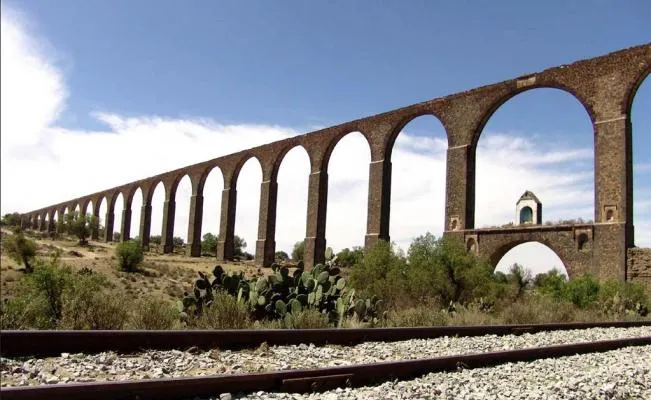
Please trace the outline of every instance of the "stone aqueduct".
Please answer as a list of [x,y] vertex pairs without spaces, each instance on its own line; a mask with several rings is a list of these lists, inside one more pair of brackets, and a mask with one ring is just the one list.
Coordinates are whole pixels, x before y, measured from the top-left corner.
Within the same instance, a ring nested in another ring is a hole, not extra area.
[[[121,218],[122,241],[130,237],[132,198],[139,187],[142,191],[143,199],[140,224],[140,236],[145,246],[149,241],[153,190],[161,181],[165,188],[162,243],[165,252],[172,252],[175,194],[180,180],[188,174],[192,185],[188,231],[189,255],[200,256],[200,250],[204,184],[212,168],[220,168],[224,181],[217,255],[220,260],[232,259],[237,196],[236,185],[241,166],[252,157],[258,158],[264,174],[261,186],[256,262],[267,266],[274,261],[278,170],[285,154],[296,146],[302,146],[308,153],[311,166],[309,178],[305,258],[307,267],[323,261],[326,244],[325,231],[328,183],[328,160],[337,142],[348,133],[358,131],[364,135],[370,146],[367,228],[365,242],[367,248],[380,239],[389,240],[389,227],[391,176],[391,153],[394,142],[401,129],[414,118],[428,114],[440,119],[448,138],[446,181],[445,234],[458,236],[466,242],[468,250],[490,259],[495,264],[507,251],[520,243],[538,241],[553,249],[563,261],[570,276],[589,271],[601,277],[627,278],[627,250],[634,247],[631,104],[637,89],[651,70],[651,42],[598,57],[548,69],[541,72],[447,96],[268,144],[181,168],[22,214],[24,225],[39,230],[55,230],[54,212],[61,218],[66,209],[86,211],[92,200],[94,215],[99,216],[101,201],[107,199],[105,241],[111,241],[114,228],[114,205],[119,194],[123,195],[125,205]],[[593,224],[515,227],[500,229],[474,229],[475,193],[475,153],[479,137],[485,124],[499,106],[521,92],[540,87],[561,89],[575,96],[585,108],[594,127],[595,159],[595,207]]]

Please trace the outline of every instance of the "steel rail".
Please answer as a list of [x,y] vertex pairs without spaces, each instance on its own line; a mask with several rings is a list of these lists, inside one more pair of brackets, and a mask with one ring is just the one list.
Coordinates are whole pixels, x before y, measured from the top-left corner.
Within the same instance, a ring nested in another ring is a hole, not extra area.
[[651,336],[632,338],[579,343],[505,351],[448,356],[427,359],[334,367],[315,369],[302,369],[251,374],[217,375],[205,377],[187,377],[167,379],[157,379],[63,384],[0,388],[0,396],[3,400],[34,399],[95,399],[99,400],[108,399],[116,400],[127,399],[157,399],[166,400],[192,398],[198,396],[214,396],[223,393],[245,393],[261,391],[274,392],[319,392],[340,387],[355,387],[377,383],[388,380],[413,378],[432,372],[454,371],[463,368],[475,368],[491,366],[511,362],[533,361],[538,359],[608,351],[630,346],[651,345]]
[[316,345],[332,344],[347,345],[371,341],[380,341],[384,342],[454,336],[464,337],[490,335],[503,335],[577,329],[602,328],[621,328],[651,326],[651,321],[622,322],[545,324],[515,325],[407,327],[399,328],[358,328],[312,329],[218,330],[79,330],[75,331],[55,330],[34,330],[28,331],[14,330],[0,331],[0,355],[7,357],[36,356],[52,356],[64,353],[96,353],[106,351],[113,351],[124,353],[152,350],[188,349],[194,347],[201,349],[236,349],[256,347],[264,342],[270,345],[294,345],[304,343],[312,343]]

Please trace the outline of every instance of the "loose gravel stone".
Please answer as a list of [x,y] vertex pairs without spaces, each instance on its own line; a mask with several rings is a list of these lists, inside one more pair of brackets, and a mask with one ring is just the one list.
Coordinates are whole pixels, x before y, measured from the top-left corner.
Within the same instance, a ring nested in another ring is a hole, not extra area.
[[[148,351],[136,354],[120,355],[113,352],[94,354],[72,354],[64,353],[59,357],[23,359],[0,358],[1,386],[18,386],[73,382],[107,381],[208,375],[324,367],[378,362],[429,358],[448,355],[463,354],[546,346],[551,345],[651,335],[651,327],[630,328],[600,328],[503,336],[489,335],[477,337],[445,337],[434,339],[419,339],[396,342],[368,342],[353,346],[315,346],[311,344],[303,344],[296,346],[268,346],[264,344],[254,350],[235,351],[214,349],[207,351],[199,351],[195,348],[187,352],[177,350],[165,351]],[[608,392],[609,386],[603,389]]]
[[593,353],[527,362],[509,363],[492,367],[463,370],[459,372],[443,373],[432,373],[413,380],[387,382],[378,386],[340,389],[317,394],[259,393],[234,397],[235,399],[260,400],[287,399],[299,400],[308,399],[348,400],[359,399],[369,400],[388,399],[443,399],[447,400],[460,399],[530,399],[534,400],[551,399],[587,400],[593,399],[616,400],[651,399],[651,346],[638,346],[601,353]]

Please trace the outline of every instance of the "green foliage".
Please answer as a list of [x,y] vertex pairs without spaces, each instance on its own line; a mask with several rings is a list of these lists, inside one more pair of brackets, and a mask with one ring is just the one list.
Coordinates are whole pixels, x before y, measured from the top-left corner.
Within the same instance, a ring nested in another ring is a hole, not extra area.
[[241,258],[252,259],[253,257],[248,253],[244,252],[244,250],[247,246],[247,245],[246,241],[242,238],[236,235],[234,235],[234,249],[233,256],[236,257]]
[[112,238],[113,241],[115,242],[119,242],[121,239],[121,233],[119,232],[114,232]]
[[534,278],[533,285],[538,291],[538,292],[544,295],[549,295],[555,298],[559,299],[562,297],[563,289],[567,282],[567,278],[556,268],[544,273],[537,274]]
[[585,274],[583,275],[571,280],[563,287],[562,298],[572,303],[580,308],[585,308],[595,303],[598,297],[600,285],[596,278],[590,274]]
[[95,216],[88,214],[81,214],[76,211],[64,215],[62,222],[58,224],[58,233],[66,233],[74,236],[79,239],[79,244],[83,245],[87,244],[87,240],[93,231],[99,229],[99,219]]
[[213,234],[209,232],[204,234],[202,238],[201,247],[201,252],[207,254],[216,255],[218,237]]
[[607,280],[609,281],[603,282],[599,291],[598,300],[600,310],[607,315],[636,314],[642,316],[648,316],[648,298],[644,288],[640,283],[632,282],[624,282],[616,280]]
[[282,251],[277,251],[275,254],[275,260],[278,262],[284,262],[289,260],[289,256],[286,252]]
[[213,271],[214,280],[200,272],[191,293],[186,292],[178,305],[184,319],[200,317],[206,309],[211,308],[218,293],[227,293],[247,308],[253,321],[287,319],[285,326],[295,325],[288,319],[297,318],[301,312],[310,309],[323,314],[333,325],[347,316],[355,316],[361,321],[368,322],[376,319],[381,302],[378,298],[362,298],[356,295],[354,290],[348,287],[346,280],[341,276],[338,268],[327,265],[319,264],[310,271],[306,271],[300,266],[290,275],[288,268],[273,264],[273,275],[247,279],[242,273],[227,275],[221,266],[216,266]]
[[187,325],[190,327],[202,329],[242,329],[249,328],[251,325],[248,308],[245,304],[237,300],[226,292],[218,291],[214,295],[209,305],[202,309],[201,314],[182,314],[182,319],[186,321]]
[[149,241],[151,244],[155,244],[160,245],[162,242],[162,236],[160,235],[151,235]]
[[15,212],[13,213],[8,213],[4,214],[0,220],[0,225],[2,226],[15,227],[20,227],[21,223],[21,217],[19,213]]
[[304,259],[305,245],[305,241],[295,242],[291,255],[291,259],[296,262],[298,261],[302,261]]
[[3,240],[3,250],[13,259],[17,262],[24,264],[26,273],[31,273],[33,270],[31,263],[36,254],[36,243],[32,240],[24,236],[24,234],[20,228],[15,228],[12,235],[7,235]]
[[173,237],[173,246],[176,248],[184,247],[185,243],[182,237]]
[[178,311],[166,301],[150,297],[146,297],[137,300],[128,326],[133,329],[157,330],[174,329],[178,320]]
[[515,297],[518,298],[522,296],[529,287],[533,284],[533,280],[531,276],[531,272],[519,264],[515,263],[510,267],[509,272],[507,276],[508,281],[514,286],[515,290]]
[[346,268],[361,264],[364,258],[364,251],[362,247],[356,246],[351,249],[345,248],[340,251],[336,256],[337,261],[337,265],[342,268]]
[[127,272],[135,272],[138,268],[144,259],[144,253],[140,242],[133,240],[122,242],[116,246],[116,256],[121,270]]
[[127,319],[126,303],[124,297],[117,295],[108,295],[105,290],[108,286],[106,279],[99,274],[77,273],[69,267],[59,266],[57,258],[45,261],[40,260],[35,264],[34,273],[26,276],[21,283],[19,295],[3,303],[0,317],[2,329],[119,329],[123,327]]
[[406,274],[406,264],[405,259],[396,254],[392,245],[386,241],[380,240],[376,245],[371,248],[364,258],[363,262],[355,267],[351,272],[350,279],[352,286],[366,293],[371,296],[376,296],[385,300],[390,304],[395,305],[402,300],[408,285]]

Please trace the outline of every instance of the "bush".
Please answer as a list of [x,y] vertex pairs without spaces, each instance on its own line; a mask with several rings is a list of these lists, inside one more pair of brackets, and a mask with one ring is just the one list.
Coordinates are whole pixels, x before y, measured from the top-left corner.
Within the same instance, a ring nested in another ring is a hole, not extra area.
[[524,324],[547,323],[565,323],[575,321],[575,309],[571,303],[561,300],[555,300],[548,297],[547,296],[526,296],[520,301],[514,302],[502,310],[501,315],[502,319],[505,324]]
[[251,321],[249,315],[248,307],[243,303],[238,301],[227,293],[221,292],[217,292],[210,306],[203,309],[202,313],[198,316],[190,315],[187,318],[188,326],[201,329],[245,329],[251,327]]
[[134,329],[153,330],[158,330],[173,329],[178,321],[178,311],[165,301],[149,297],[144,298],[136,301],[129,324],[130,328]]
[[434,307],[420,306],[399,310],[395,310],[388,313],[387,322],[387,326],[392,327],[411,327],[432,326],[447,325],[447,315],[442,311]]
[[33,269],[31,264],[33,259],[36,254],[36,243],[32,240],[25,237],[21,229],[17,227],[14,231],[12,235],[6,235],[2,243],[4,251],[13,259],[17,262],[23,264],[27,273],[31,273]]
[[377,296],[385,301],[391,306],[395,307],[405,302],[405,294],[407,289],[406,270],[405,259],[396,254],[392,245],[384,240],[380,240],[371,248],[361,264],[357,266],[351,271],[350,280],[352,286],[370,296]]
[[116,254],[120,270],[127,272],[136,272],[144,259],[144,253],[140,242],[133,240],[129,240],[118,244],[116,248]]
[[284,262],[288,260],[289,260],[289,256],[286,252],[282,251],[277,251],[275,254],[275,260],[278,262]]
[[71,280],[64,293],[63,300],[62,318],[58,325],[59,329],[71,329],[75,330],[88,329],[96,330],[101,329],[122,329],[128,320],[127,301],[125,296],[113,293],[109,295],[100,288],[106,284],[105,280],[96,275],[87,275]]
[[362,247],[355,246],[351,249],[345,248],[340,251],[336,256],[338,266],[343,268],[352,267],[358,265],[362,263],[364,258],[364,251]]
[[185,244],[184,239],[180,237],[173,237],[173,247],[178,248],[180,248],[184,246]]
[[216,255],[218,237],[209,232],[203,235],[201,245],[201,249],[202,253],[204,253],[212,255]]
[[99,219],[93,215],[87,214],[81,214],[76,211],[71,213],[65,214],[62,225],[58,225],[61,233],[67,233],[76,236],[79,240],[79,245],[84,245],[88,243],[87,240],[93,231],[99,229]]
[[156,244],[160,245],[162,242],[162,236],[160,235],[151,235],[150,238],[149,242],[152,244]]
[[326,328],[330,327],[328,315],[320,312],[315,309],[307,308],[295,314],[291,313],[286,314],[286,317],[281,320],[281,327],[288,329],[313,329]]
[[108,284],[104,277],[98,274],[77,273],[69,267],[60,267],[57,258],[46,261],[40,261],[36,263],[33,274],[26,276],[20,287],[20,295],[4,302],[2,313],[2,328],[25,329],[121,329],[126,321],[125,301],[122,296],[109,295],[104,291]]
[[49,306],[44,296],[31,296],[23,294],[11,299],[4,298],[0,306],[0,329],[52,329],[56,328],[56,321],[49,316]]
[[585,274],[583,275],[571,280],[563,286],[562,298],[572,303],[580,308],[586,308],[596,303],[598,297],[600,285],[598,281],[590,274]]
[[292,260],[296,262],[300,261],[304,259],[305,245],[305,241],[295,242],[293,249],[292,250],[291,256]]
[[0,225],[4,226],[15,227],[20,227],[21,223],[21,217],[19,213],[15,212],[13,213],[7,213],[3,215],[0,221]]

